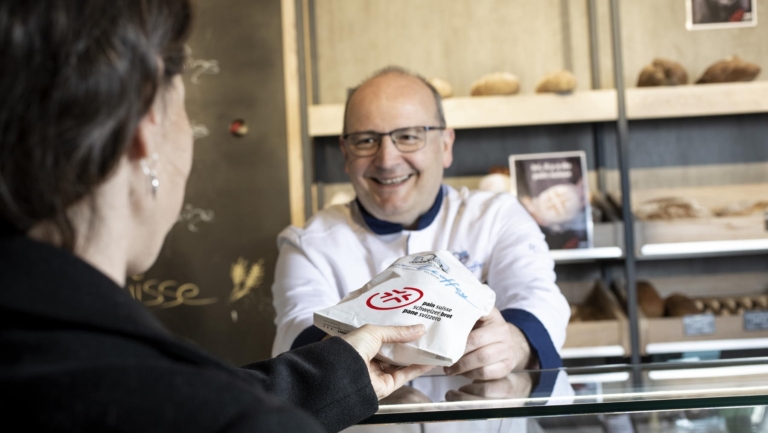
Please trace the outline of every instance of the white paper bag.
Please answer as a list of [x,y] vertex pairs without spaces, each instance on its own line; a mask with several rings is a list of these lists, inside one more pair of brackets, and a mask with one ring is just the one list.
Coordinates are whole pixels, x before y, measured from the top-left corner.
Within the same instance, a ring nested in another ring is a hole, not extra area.
[[423,364],[427,365],[450,366],[460,359],[463,354],[468,336],[478,319],[489,314],[495,303],[495,294],[487,285],[481,284],[473,274],[448,251],[438,251],[409,255],[398,260],[360,289],[350,293],[337,305],[314,313],[314,325],[332,335],[343,335],[366,324],[392,326],[425,325],[426,333],[420,340],[410,343],[384,343],[376,358],[397,365]]

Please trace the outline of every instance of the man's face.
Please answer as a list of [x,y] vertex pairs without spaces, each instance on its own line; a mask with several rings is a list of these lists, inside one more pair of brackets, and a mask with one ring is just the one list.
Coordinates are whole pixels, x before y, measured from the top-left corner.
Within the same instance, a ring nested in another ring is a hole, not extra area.
[[[425,147],[415,152],[401,154],[389,136],[383,136],[378,153],[372,156],[360,157],[351,154],[343,139],[340,143],[345,160],[345,170],[349,175],[358,198],[365,208],[378,219],[410,226],[431,207],[436,197],[443,179],[443,170],[449,167],[452,161],[453,129],[427,131]],[[361,86],[353,96],[346,113],[346,133],[367,132],[388,132],[396,129],[417,126],[440,126],[434,99],[428,87],[416,78],[396,73],[391,73],[373,79]]]

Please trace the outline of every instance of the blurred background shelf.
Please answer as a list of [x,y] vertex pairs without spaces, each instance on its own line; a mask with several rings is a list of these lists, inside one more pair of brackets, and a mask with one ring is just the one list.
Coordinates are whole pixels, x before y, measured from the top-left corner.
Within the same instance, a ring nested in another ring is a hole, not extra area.
[[[521,94],[512,96],[462,97],[444,99],[444,109],[448,125],[457,129],[482,128],[612,121],[617,119],[617,95],[614,89],[580,91],[569,95],[545,94]],[[635,88],[626,89],[627,118],[631,120],[730,115],[768,112],[768,82],[758,82]],[[329,136],[342,134],[344,104],[309,105],[309,135],[313,137]]]
[[627,88],[626,93],[627,116],[630,120],[729,115],[768,112],[768,82],[751,82],[749,83],[740,83],[689,85],[672,87]]
[[[768,201],[768,183],[753,183],[694,187],[639,189],[632,192],[633,212],[636,216],[635,227],[636,251],[639,260],[654,260],[768,253],[768,229],[765,212]],[[661,215],[668,211],[649,213],[655,204],[665,200],[674,200],[678,203],[671,207],[671,213],[678,213],[677,217]],[[613,203],[620,199],[619,194],[611,193]]]
[[[617,95],[614,89],[602,90],[584,91],[566,95],[550,94],[526,94],[510,96],[461,97],[444,99],[443,104],[448,126],[459,129],[519,126],[614,121],[617,117]],[[313,137],[340,135],[343,127],[344,104],[326,104],[324,105],[313,105],[309,107],[309,135]]]
[[650,343],[645,346],[645,353],[650,355],[661,354],[693,352],[721,351],[738,350],[764,349],[768,348],[768,338],[740,338],[736,339],[709,340],[701,341],[675,341],[654,343]]
[[732,240],[710,241],[645,244],[640,247],[640,255],[638,259],[643,260],[688,258],[701,257],[712,257],[730,255],[759,254],[768,252],[768,239],[748,239],[746,240]]
[[567,348],[561,349],[561,355],[562,359],[598,358],[613,357],[622,357],[627,356],[627,351],[621,345],[608,345],[604,346],[583,347]]
[[549,253],[556,263],[570,263],[608,259],[619,259],[623,257],[623,252],[621,248],[617,246],[611,246],[607,247],[597,247],[589,249],[552,250]]

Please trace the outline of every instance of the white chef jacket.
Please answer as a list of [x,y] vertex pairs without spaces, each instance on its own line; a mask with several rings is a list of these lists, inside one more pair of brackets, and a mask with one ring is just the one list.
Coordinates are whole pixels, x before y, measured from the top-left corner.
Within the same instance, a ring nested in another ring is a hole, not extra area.
[[304,228],[290,226],[278,235],[279,255],[272,289],[277,331],[272,356],[320,340],[326,333],[313,326],[313,312],[337,304],[345,295],[359,288],[402,256],[426,251],[449,250],[480,280],[496,292],[496,305],[506,320],[519,328],[526,337],[542,368],[556,368],[562,365],[558,352],[563,344],[571,309],[555,283],[554,263],[539,227],[517,200],[509,194],[454,189],[443,184],[431,209],[419,218],[416,230],[404,230],[401,225],[379,220],[371,215],[356,201],[323,210],[310,219]]

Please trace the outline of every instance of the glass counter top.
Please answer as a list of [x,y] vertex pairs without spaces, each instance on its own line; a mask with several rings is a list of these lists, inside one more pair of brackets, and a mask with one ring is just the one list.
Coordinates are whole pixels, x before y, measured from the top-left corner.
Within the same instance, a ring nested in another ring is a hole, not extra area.
[[471,420],[637,412],[756,406],[768,405],[768,358],[751,358],[742,360],[695,362],[690,363],[674,362],[634,366],[626,365],[515,372],[502,379],[490,381],[474,381],[461,377],[452,377],[435,374],[422,376],[381,402],[379,411],[361,424],[417,423],[440,421],[464,421]]

